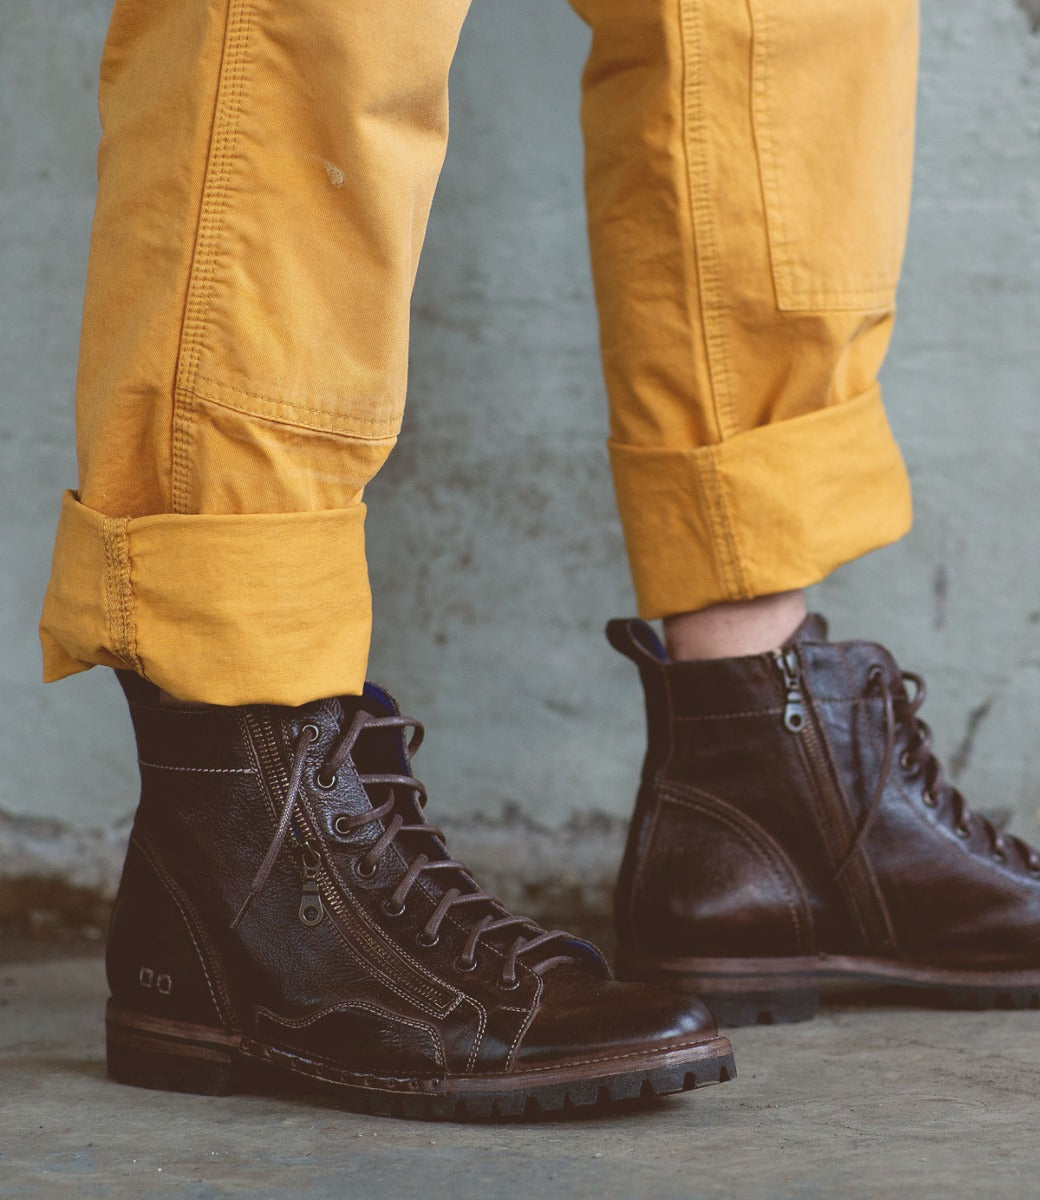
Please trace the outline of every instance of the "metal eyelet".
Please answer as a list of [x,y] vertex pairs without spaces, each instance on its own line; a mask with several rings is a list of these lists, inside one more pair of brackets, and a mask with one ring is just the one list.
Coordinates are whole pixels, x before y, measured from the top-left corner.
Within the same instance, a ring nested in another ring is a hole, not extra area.
[[900,766],[904,772],[909,772],[913,764],[908,751],[904,750],[901,754],[899,760]]
[[395,907],[389,899],[382,902],[381,909],[385,915],[396,918],[405,914],[406,906],[403,902],[399,902]]
[[520,981],[518,976],[510,982],[505,980],[499,980],[498,985],[499,990],[506,992],[511,992],[517,990],[520,986]]
[[365,867],[365,859],[362,857],[355,861],[354,866],[354,870],[357,876],[363,879],[370,879],[377,873],[377,864],[373,863],[369,863],[367,869]]
[[321,732],[318,726],[312,723],[308,723],[303,725],[300,731],[300,736],[302,737],[308,733],[312,734],[310,741],[312,742],[317,741],[320,737]]
[[420,930],[415,939],[417,944],[421,947],[427,949],[435,947],[439,943],[440,939],[439,934],[431,938],[427,937],[424,930]]
[[959,838],[966,840],[971,836],[971,829],[962,824],[960,824],[954,827],[954,831]]
[[455,961],[454,966],[457,971],[461,973],[471,973],[475,971],[478,965],[476,959],[465,960],[461,955]]
[[999,863],[1003,863],[1007,861],[1007,855],[1004,850],[995,848],[992,852],[992,856],[993,860]]
[[338,778],[335,774],[328,780],[324,779],[319,771],[314,778],[314,783],[319,789],[327,791],[333,789],[337,786]]
[[332,827],[333,831],[337,836],[345,838],[349,836],[355,831],[355,827],[350,823],[349,817],[343,814],[339,814],[332,820]]
[[933,809],[938,806],[938,801],[934,794],[929,790],[926,789],[923,794],[923,801],[926,806]]

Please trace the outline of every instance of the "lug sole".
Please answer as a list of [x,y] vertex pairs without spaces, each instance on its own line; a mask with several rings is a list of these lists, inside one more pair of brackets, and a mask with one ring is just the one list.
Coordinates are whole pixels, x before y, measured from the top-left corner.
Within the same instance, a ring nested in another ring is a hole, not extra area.
[[315,1086],[340,1105],[355,1111],[414,1119],[467,1120],[534,1119],[546,1114],[651,1102],[658,1097],[728,1081],[736,1075],[731,1045],[724,1036],[673,1049],[503,1075],[406,1079],[354,1075],[292,1051],[265,1045],[213,1028],[155,1018],[116,1006],[110,999],[106,1016],[108,1076],[131,1086],[215,1096],[251,1091],[270,1091],[273,1086]]
[[619,978],[658,983],[696,994],[711,1010],[719,1024],[728,1027],[805,1021],[818,1015],[823,1000],[834,996],[861,997],[882,989],[892,999],[950,1009],[978,1011],[1040,1009],[1040,971],[974,971],[913,965],[880,959],[823,955],[797,958],[696,958],[654,959],[628,955],[618,965]]

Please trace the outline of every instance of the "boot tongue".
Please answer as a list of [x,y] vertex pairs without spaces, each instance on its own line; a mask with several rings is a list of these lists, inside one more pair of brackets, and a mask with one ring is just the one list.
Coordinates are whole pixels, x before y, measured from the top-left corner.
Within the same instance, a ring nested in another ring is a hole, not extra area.
[[[368,726],[362,730],[351,752],[350,760],[359,776],[384,775],[413,776],[413,771],[408,746],[411,730],[399,727],[384,728]],[[376,717],[401,717],[400,707],[390,693],[372,682],[366,682],[362,696],[339,696],[341,728],[345,731],[349,729],[358,712],[364,711]],[[409,825],[425,823],[422,807],[416,796],[408,795],[406,788],[396,785],[393,789],[398,810]],[[353,811],[359,811],[382,804],[389,795],[388,785],[372,784],[371,791],[363,785]],[[417,843],[415,849],[421,849],[432,858],[442,857],[435,843],[428,846],[426,835],[414,834],[409,837]],[[373,824],[357,836],[358,844],[376,840],[383,825]]]
[[[360,773],[389,773],[408,774],[410,767],[406,750],[407,731],[397,728],[367,728],[359,740],[352,755]],[[361,696],[340,696],[339,703],[341,708],[343,730],[348,729],[359,711],[364,711],[376,717],[400,717],[401,711],[393,696],[377,685],[367,681]]]
[[[407,748],[408,730],[400,728],[382,728],[369,726],[362,731],[351,752],[349,761],[358,775],[412,775]],[[359,712],[365,712],[377,717],[400,716],[400,709],[391,695],[375,685],[366,682],[363,695],[342,695],[335,700],[337,722],[343,735],[349,730]],[[386,787],[381,787],[372,796],[364,786],[358,785],[347,798],[349,811],[361,812],[380,804],[386,799]],[[379,836],[375,825],[357,838],[362,844]],[[418,805],[406,804],[406,817],[416,819],[419,815]]]
[[828,623],[822,615],[814,613],[809,613],[797,628],[783,644],[784,648],[803,642],[826,642],[828,638]]

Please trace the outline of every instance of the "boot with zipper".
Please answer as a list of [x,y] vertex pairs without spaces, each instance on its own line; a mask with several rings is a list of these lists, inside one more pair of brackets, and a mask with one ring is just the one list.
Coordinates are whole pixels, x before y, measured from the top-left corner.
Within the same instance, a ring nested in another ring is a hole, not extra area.
[[651,628],[641,621],[612,621],[606,631],[613,646],[636,663],[644,686],[649,734],[647,755],[616,895],[620,977],[666,983],[698,992],[723,1026],[803,1020],[817,1013],[822,989],[906,988],[938,1006],[980,1008],[1040,1008],[1040,854],[971,811],[932,753],[930,729],[917,715],[926,693],[922,678],[900,670],[887,649],[869,642],[829,643],[823,618],[811,615],[779,652],[720,660],[670,662]]
[[119,672],[137,735],[143,788],[107,943],[107,1049],[110,1076],[125,1083],[215,1095],[247,1088],[256,1074],[322,1086],[352,1108],[417,1117],[508,1116],[657,1095],[726,1080],[733,1074],[732,1051],[696,998],[654,985],[615,982],[594,946],[512,915],[479,887],[424,818],[425,789],[412,775],[410,756],[422,734],[385,692],[369,684],[364,696],[322,700],[295,709],[262,705],[228,708],[173,702],[137,675]]

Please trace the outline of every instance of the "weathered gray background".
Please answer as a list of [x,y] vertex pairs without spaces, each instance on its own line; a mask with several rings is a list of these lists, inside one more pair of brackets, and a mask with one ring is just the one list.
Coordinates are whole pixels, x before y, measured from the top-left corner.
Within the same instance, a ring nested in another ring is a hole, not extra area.
[[[581,812],[626,813],[640,754],[642,713],[633,670],[609,651],[599,632],[607,617],[631,610],[631,601],[603,446],[605,420],[582,214],[578,82],[588,35],[563,0],[476,0],[454,72],[452,140],[418,285],[410,404],[403,443],[371,490],[370,544],[378,617],[372,668],[432,730],[418,767],[432,786],[435,812],[497,819],[510,805],[542,824],[561,827]],[[841,636],[877,636],[930,679],[929,715],[954,774],[982,808],[1013,810],[1017,832],[1040,836],[1040,531],[1038,497],[1040,338],[1040,47],[1037,0],[926,0],[917,182],[899,331],[885,374],[890,414],[916,483],[916,527],[909,539],[837,574],[815,596]],[[83,838],[82,831],[112,829],[132,808],[136,782],[128,723],[109,673],[99,670],[45,690],[40,683],[35,628],[60,490],[74,481],[72,394],[81,292],[94,187],[97,63],[109,6],[106,0],[0,0],[0,512],[1,810],[59,819],[72,831],[0,821],[0,873],[19,836],[26,852],[68,867],[86,884],[109,871],[118,838]],[[613,845],[618,825],[592,819],[570,830],[570,847]]]

